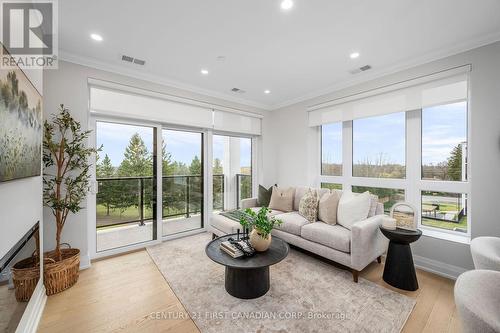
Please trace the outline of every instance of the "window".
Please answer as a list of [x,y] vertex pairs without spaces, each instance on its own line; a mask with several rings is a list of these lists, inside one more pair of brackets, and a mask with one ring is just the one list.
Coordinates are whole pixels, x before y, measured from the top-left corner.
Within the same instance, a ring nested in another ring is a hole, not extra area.
[[326,103],[324,107],[315,105],[309,114],[309,126],[321,126],[321,172],[318,178],[322,188],[351,190],[356,193],[369,192],[378,196],[379,202],[383,204],[385,213],[389,213],[395,203],[405,201],[418,208],[417,224],[427,236],[465,243],[470,242],[470,186],[468,174],[469,167],[468,120],[470,116],[468,108],[468,76],[462,73],[418,84],[389,91],[385,86],[380,93],[368,91],[363,99],[347,96],[345,102],[337,104],[338,100]]
[[322,125],[321,130],[321,174],[329,176],[342,176],[342,122],[337,123]]
[[421,213],[422,221],[422,225],[465,233],[467,232],[467,194],[463,193],[433,192],[435,191],[422,191],[421,195],[422,199]]
[[102,150],[97,157],[96,172],[99,191],[96,196],[96,252],[103,251],[148,241],[155,239],[154,231],[156,227],[155,196],[156,186],[154,181],[156,172],[154,163],[156,152],[154,143],[155,129],[149,127],[98,121],[96,125],[96,142],[98,147],[102,146]]
[[405,134],[406,136],[405,116],[405,112],[401,112],[380,116],[353,120],[353,176],[358,177],[387,178],[405,178]]
[[252,139],[250,138],[220,135],[213,135],[213,159],[212,163],[213,179],[213,208],[214,212],[233,209],[239,207],[240,200],[252,197]]
[[396,203],[405,200],[405,191],[401,189],[384,188],[380,188],[361,186],[352,186],[352,192],[358,193],[362,193],[368,191],[372,194],[377,195],[379,202],[384,205],[384,212],[389,213],[392,206]]
[[334,183],[323,183],[322,181],[321,186],[321,188],[326,188],[331,190],[335,189],[336,190],[342,190],[342,184]]
[[463,102],[431,107],[422,109],[422,179],[429,180],[462,181],[467,181],[466,167],[467,147],[467,102]]

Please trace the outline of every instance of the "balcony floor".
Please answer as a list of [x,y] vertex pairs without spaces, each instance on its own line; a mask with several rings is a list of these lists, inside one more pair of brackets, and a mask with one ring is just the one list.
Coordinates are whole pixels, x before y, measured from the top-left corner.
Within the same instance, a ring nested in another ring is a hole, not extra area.
[[[96,240],[98,252],[125,246],[144,242],[152,240],[153,228],[153,223],[150,221],[141,226],[137,223],[127,225],[119,226],[97,230]],[[164,220],[163,221],[163,236],[172,235],[180,232],[198,229],[201,228],[201,215],[198,214],[187,218],[182,217]]]

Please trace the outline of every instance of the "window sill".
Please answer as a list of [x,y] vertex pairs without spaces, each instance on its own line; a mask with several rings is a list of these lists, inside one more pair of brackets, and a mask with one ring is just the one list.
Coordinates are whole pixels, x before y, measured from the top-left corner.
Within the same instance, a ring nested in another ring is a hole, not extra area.
[[431,228],[423,226],[420,226],[419,229],[421,229],[424,236],[445,240],[458,243],[466,244],[470,244],[471,239],[470,235],[466,234],[462,235],[457,233],[453,233],[444,231],[436,230],[435,228]]

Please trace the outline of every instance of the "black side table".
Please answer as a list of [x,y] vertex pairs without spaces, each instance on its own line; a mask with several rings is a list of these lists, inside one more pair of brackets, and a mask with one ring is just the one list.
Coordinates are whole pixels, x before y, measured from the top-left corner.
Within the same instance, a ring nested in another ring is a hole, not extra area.
[[410,291],[414,291],[418,289],[418,284],[410,246],[409,244],[419,239],[422,234],[422,230],[409,230],[398,228],[394,230],[383,228],[385,227],[380,226],[381,232],[390,240],[383,275],[383,280],[389,284],[397,288]]

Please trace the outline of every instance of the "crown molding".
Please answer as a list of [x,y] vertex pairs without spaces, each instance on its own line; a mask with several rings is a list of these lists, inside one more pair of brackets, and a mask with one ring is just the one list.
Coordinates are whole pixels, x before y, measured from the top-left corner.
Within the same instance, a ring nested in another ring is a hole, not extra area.
[[365,73],[352,79],[344,80],[332,86],[309,93],[297,98],[291,99],[271,106],[271,111],[280,109],[335,92],[344,89],[369,81],[409,69],[461,53],[490,44],[500,41],[500,32],[496,32],[486,36],[455,44],[447,48],[434,52],[428,53],[423,56],[404,62],[369,73]]
[[[68,62],[88,67],[134,78],[162,85],[184,90],[219,99],[240,104],[244,106],[252,107],[267,111],[271,110],[271,106],[253,101],[237,97],[211,90],[165,78],[158,75],[146,73],[107,62],[102,61],[94,58],[77,55],[65,50],[59,49],[59,59]],[[249,110],[244,111],[253,112]]]
[[231,102],[268,111],[273,111],[319,97],[366,82],[432,62],[490,44],[495,42],[500,41],[500,32],[496,32],[491,34],[459,43],[454,44],[444,49],[426,54],[408,61],[367,73],[363,73],[351,79],[343,80],[326,88],[314,91],[293,99],[286,100],[280,103],[270,105],[237,97],[211,90],[165,78],[158,75],[146,73],[107,62],[104,62],[93,58],[80,56],[63,50],[59,50],[59,58],[65,61],[93,68],[110,72],[180,89]]

